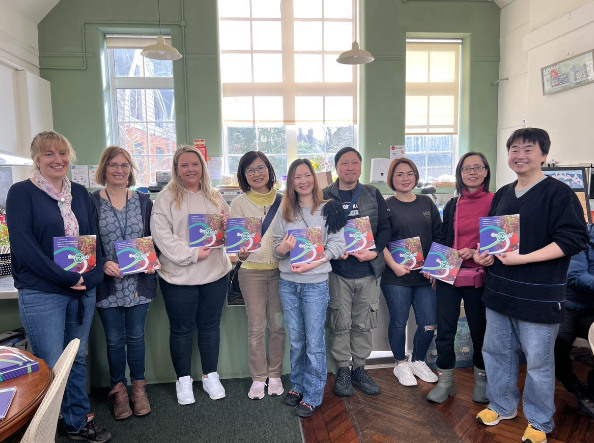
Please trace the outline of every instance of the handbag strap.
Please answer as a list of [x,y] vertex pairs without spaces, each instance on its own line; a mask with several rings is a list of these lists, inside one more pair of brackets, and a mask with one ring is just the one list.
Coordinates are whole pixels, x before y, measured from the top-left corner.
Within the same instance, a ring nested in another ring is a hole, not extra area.
[[360,182],[354,194],[351,199],[349,206],[345,212],[345,220],[347,220],[351,211],[359,196],[363,188],[363,186]]
[[457,197],[456,200],[453,217],[454,225],[454,236],[453,249],[459,250],[458,249],[457,245],[458,239],[458,218],[460,218],[455,216],[457,212],[459,217],[458,206],[460,198],[461,197]]

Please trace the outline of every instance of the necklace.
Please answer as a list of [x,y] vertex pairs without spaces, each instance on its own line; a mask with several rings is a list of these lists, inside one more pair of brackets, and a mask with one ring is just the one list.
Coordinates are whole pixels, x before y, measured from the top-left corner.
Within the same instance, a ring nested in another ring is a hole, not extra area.
[[128,222],[128,202],[129,198],[128,195],[128,191],[126,188],[126,198],[125,205],[123,209],[125,209],[124,220],[124,224],[123,229],[121,223],[108,192],[106,188],[104,190],[111,207],[114,216],[116,220],[120,230],[122,240],[126,240],[126,234]]

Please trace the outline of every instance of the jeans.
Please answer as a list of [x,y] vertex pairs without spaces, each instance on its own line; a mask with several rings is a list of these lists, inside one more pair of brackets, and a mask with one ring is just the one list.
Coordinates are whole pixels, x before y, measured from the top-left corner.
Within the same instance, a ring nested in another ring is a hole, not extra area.
[[436,364],[438,368],[445,370],[454,369],[456,362],[456,357],[454,347],[455,336],[457,331],[461,300],[464,299],[464,308],[473,345],[473,365],[479,369],[484,370],[484,363],[482,353],[482,349],[486,325],[485,307],[481,300],[483,289],[472,286],[464,287],[456,287],[437,280],[437,333],[435,342],[438,356]]
[[169,283],[161,278],[159,282],[165,304],[166,311],[170,322],[170,352],[175,371],[178,378],[191,375],[192,349],[192,342],[195,326],[198,330],[198,347],[200,354],[203,374],[208,374],[217,371],[220,340],[220,321],[222,310],[226,297],[228,282],[228,274],[216,281],[202,285],[177,285]]
[[328,280],[318,283],[298,283],[287,281],[280,278],[279,290],[284,312],[286,326],[289,332],[291,348],[290,352],[291,368],[290,378],[293,391],[303,394],[303,402],[312,406],[321,406],[327,375],[324,326],[329,298]]
[[149,302],[130,307],[97,308],[105,333],[107,345],[107,354],[112,388],[119,383],[127,384],[125,374],[126,360],[130,369],[130,377],[131,381],[145,380],[145,343],[144,338],[145,322],[149,307]]
[[523,395],[523,411],[526,418],[533,428],[549,434],[554,428],[553,415],[555,411],[554,399],[555,381],[554,346],[560,324],[542,324],[523,321],[506,316],[487,308],[486,313],[487,324],[483,349],[484,362],[488,380],[487,396],[490,400],[489,408],[501,416],[511,416],[517,407],[520,399],[520,394],[517,384],[520,344],[526,357],[527,363],[527,372]]
[[79,301],[77,297],[28,289],[18,289],[18,301],[21,320],[25,329],[34,354],[38,358],[45,360],[49,367],[53,368],[67,345],[75,338],[80,339],[80,345],[69,376],[62,402],[61,410],[68,433],[75,433],[81,430],[86,424],[86,416],[90,410],[90,404],[86,391],[87,375],[86,356],[89,333],[94,312],[96,296],[94,288],[86,291],[87,296],[81,297],[85,310],[80,326],[78,317]]
[[389,320],[388,335],[390,346],[396,361],[406,361],[405,349],[406,329],[411,303],[413,308],[417,327],[413,340],[413,348],[412,361],[425,361],[427,352],[435,333],[436,317],[436,294],[430,285],[416,286],[403,286],[382,284],[381,288],[389,311]]

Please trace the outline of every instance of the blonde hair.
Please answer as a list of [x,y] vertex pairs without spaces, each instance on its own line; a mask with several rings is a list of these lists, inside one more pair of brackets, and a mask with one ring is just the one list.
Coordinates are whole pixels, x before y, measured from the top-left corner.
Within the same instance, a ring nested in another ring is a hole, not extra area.
[[102,186],[106,186],[106,174],[107,166],[113,158],[120,154],[124,156],[130,165],[127,187],[131,187],[136,184],[135,175],[135,171],[138,172],[138,168],[133,161],[128,151],[118,146],[110,146],[103,151],[95,176],[95,181]]
[[181,204],[184,199],[186,189],[177,171],[180,156],[184,153],[190,152],[194,153],[198,156],[202,170],[202,175],[200,181],[200,189],[209,201],[220,209],[222,209],[224,200],[218,191],[212,185],[205,159],[199,151],[192,146],[188,145],[181,145],[176,151],[173,158],[172,167],[172,178],[165,188],[171,192],[173,197],[173,202],[178,210],[181,208]]
[[297,159],[291,163],[287,175],[287,179],[285,193],[282,202],[282,215],[284,220],[288,222],[294,221],[300,213],[299,200],[299,196],[294,187],[294,180],[297,167],[304,164],[308,167],[314,179],[314,184],[312,192],[313,202],[313,206],[311,211],[312,215],[324,202],[322,191],[318,183],[315,171],[311,163],[308,159]]
[[69,161],[72,163],[76,162],[76,154],[69,141],[62,135],[54,131],[45,131],[37,134],[32,140],[30,148],[30,155],[35,164],[35,167],[39,168],[38,159],[42,154],[50,150],[53,145],[57,144],[59,150],[68,152]]

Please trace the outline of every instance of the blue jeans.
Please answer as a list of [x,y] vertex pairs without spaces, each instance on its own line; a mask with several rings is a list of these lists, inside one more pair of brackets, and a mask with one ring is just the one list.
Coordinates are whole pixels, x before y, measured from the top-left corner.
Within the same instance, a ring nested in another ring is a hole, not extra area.
[[312,406],[321,406],[327,375],[325,337],[324,328],[329,297],[328,280],[320,283],[298,283],[287,281],[280,278],[279,290],[284,312],[285,322],[289,335],[291,347],[290,351],[291,369],[290,379],[293,391],[303,394],[303,402]]
[[411,303],[413,307],[417,328],[413,338],[413,348],[412,361],[425,361],[427,352],[435,333],[436,319],[436,292],[429,285],[417,286],[403,286],[382,284],[381,288],[389,311],[389,321],[388,334],[390,346],[396,361],[406,361],[405,349],[406,329]]
[[125,374],[126,360],[130,369],[130,377],[131,381],[145,380],[145,342],[144,338],[145,322],[149,307],[149,302],[135,306],[124,307],[97,308],[105,333],[107,345],[107,354],[112,388],[119,383],[127,384]]
[[73,338],[80,338],[80,345],[71,370],[65,390],[61,410],[66,426],[67,433],[75,433],[81,430],[86,424],[86,416],[90,410],[90,405],[86,390],[87,376],[86,355],[89,333],[94,312],[96,298],[94,289],[86,291],[87,296],[83,296],[82,300],[85,310],[81,326],[78,320],[78,298],[70,296],[28,289],[20,289],[17,294],[21,320],[25,329],[34,354],[45,361],[49,367],[53,368],[65,348]]
[[540,324],[518,320],[496,312],[487,308],[486,313],[487,324],[483,346],[483,356],[488,379],[487,396],[490,400],[489,408],[502,416],[511,416],[519,404],[520,394],[517,384],[520,344],[526,357],[527,363],[527,374],[523,394],[523,411],[526,418],[533,428],[549,434],[554,428],[553,415],[555,411],[554,399],[555,377],[554,345],[560,324]]

